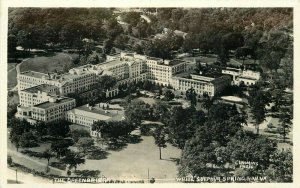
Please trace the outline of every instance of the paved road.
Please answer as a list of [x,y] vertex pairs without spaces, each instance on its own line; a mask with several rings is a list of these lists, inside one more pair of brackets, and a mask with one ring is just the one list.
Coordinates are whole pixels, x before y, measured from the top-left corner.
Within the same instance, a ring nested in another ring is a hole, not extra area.
[[[22,64],[23,63],[31,58],[26,58],[28,59],[24,59],[21,63],[17,64],[15,68],[17,73],[17,77],[19,75],[21,71],[20,72],[20,67]],[[9,90],[12,91],[17,91],[18,89],[18,82],[17,85],[11,89]],[[10,72],[13,68],[9,70]]]
[[[17,172],[17,177],[18,183],[32,184],[41,183],[52,183],[52,180],[36,176],[35,176],[32,174],[25,173],[19,170]],[[7,169],[7,179],[9,182],[7,183],[15,183],[16,179],[16,171],[12,169]]]
[[[47,163],[45,159],[39,159],[33,158],[16,151],[16,150],[15,146],[11,143],[9,139],[7,141],[7,148],[8,156],[9,154],[12,158],[13,162],[20,164],[28,168],[34,169],[37,171],[45,171],[47,165],[46,165]],[[49,167],[50,168],[50,172],[51,174],[60,175],[66,175],[66,172],[57,168]],[[7,137],[8,139],[9,137],[9,132]]]

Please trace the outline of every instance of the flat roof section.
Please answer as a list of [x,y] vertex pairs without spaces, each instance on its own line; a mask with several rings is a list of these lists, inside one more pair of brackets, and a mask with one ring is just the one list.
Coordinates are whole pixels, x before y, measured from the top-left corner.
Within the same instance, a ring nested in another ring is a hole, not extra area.
[[121,111],[119,111],[119,113],[112,112],[117,110],[103,110],[102,108],[96,107],[88,107],[85,105],[84,105],[71,110],[69,111],[75,114],[75,115],[79,115],[91,118],[95,118],[99,120],[114,121],[120,121],[124,120],[124,113]]
[[24,75],[33,77],[38,78],[42,78],[43,76],[47,76],[48,78],[48,74],[38,72],[32,71],[24,71],[26,72],[21,72],[21,75]]
[[39,85],[32,87],[22,90],[23,91],[25,91],[31,93],[38,93],[38,91],[49,92],[54,91],[52,90],[56,90],[60,89],[56,86],[46,84],[43,84]]
[[149,60],[153,60],[157,61],[161,60],[162,62],[162,59],[160,58],[153,57],[149,57],[147,56],[148,61]]
[[122,61],[118,59],[110,61],[109,61],[99,65],[102,67],[109,67],[119,65],[117,64],[121,65],[121,63],[125,63],[125,61]]
[[75,102],[75,99],[71,98],[58,98],[56,102],[49,102],[51,101],[44,102],[33,106],[37,108],[45,109],[58,105],[63,104],[67,102],[73,101],[74,100]]
[[169,65],[172,66],[180,64],[185,62],[187,61],[176,59],[175,60],[171,60],[169,61]]

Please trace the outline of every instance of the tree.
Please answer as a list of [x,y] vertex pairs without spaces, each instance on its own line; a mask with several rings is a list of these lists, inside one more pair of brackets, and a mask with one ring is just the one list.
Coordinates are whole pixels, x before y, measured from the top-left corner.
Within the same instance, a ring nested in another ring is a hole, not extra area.
[[127,36],[123,35],[119,35],[115,38],[114,42],[114,46],[123,50],[125,49],[126,45],[128,42],[129,38]]
[[221,146],[226,146],[226,144],[230,139],[233,136],[240,130],[242,129],[242,125],[247,122],[246,121],[245,117],[246,118],[243,114],[244,113],[239,113],[236,106],[234,105],[227,104],[221,103],[217,103],[219,104],[215,104],[210,108],[210,112],[208,115],[207,121],[203,124],[212,132],[210,133],[217,132],[220,134],[213,134],[212,136],[214,140],[214,141],[218,142]]
[[52,142],[51,145],[51,150],[55,152],[56,153],[58,158],[60,158],[65,155],[68,151],[68,147],[72,145],[73,145],[73,141],[69,139],[61,139],[63,140],[59,140],[55,142]]
[[17,45],[17,39],[15,35],[11,34],[8,36],[7,42],[8,48],[7,46],[8,50],[8,54],[10,55],[14,53],[15,53]]
[[11,134],[10,137],[11,142],[15,145],[17,152],[20,146],[20,136],[15,134]]
[[145,106],[145,102],[144,102],[140,100],[133,100],[127,105],[125,109],[125,113],[126,121],[127,121],[132,124],[136,126],[142,125],[141,124],[141,123],[143,115],[143,107]]
[[195,134],[186,144],[182,152],[182,155],[180,161],[179,172],[179,176],[181,177],[185,177],[191,175],[195,178],[197,177],[204,176],[209,176],[211,175],[207,166],[208,163],[212,163],[216,161],[214,152],[215,148],[211,147],[212,139],[211,134],[207,128],[205,127],[200,127]]
[[43,158],[45,158],[47,161],[47,166],[46,171],[48,171],[50,159],[55,156],[51,151],[52,150],[48,149],[43,152],[42,153],[40,157]]
[[133,26],[135,26],[140,22],[141,16],[140,14],[142,13],[137,12],[129,11],[131,12],[123,13],[125,14],[121,16],[123,16],[124,23],[125,22]]
[[21,147],[34,147],[38,146],[37,141],[37,137],[31,132],[24,132],[21,136],[19,142],[19,143]]
[[166,100],[169,101],[173,99],[174,99],[175,95],[174,94],[171,90],[166,90],[164,94]]
[[21,120],[14,118],[8,120],[8,127],[10,127],[10,133],[9,137],[11,141],[16,147],[17,151],[21,145],[21,141],[22,142],[21,138],[23,134],[30,131],[31,129],[31,125],[25,120]]
[[209,111],[212,105],[213,105],[213,100],[214,102],[213,98],[208,96],[209,95],[203,95],[205,96],[202,101],[201,106],[208,111],[209,114]]
[[69,165],[69,169],[70,169],[74,168],[76,173],[77,166],[81,164],[84,164],[85,162],[85,160],[82,154],[70,151],[66,153],[66,155],[62,160],[64,163]]
[[228,153],[227,148],[224,146],[219,146],[221,147],[217,147],[214,151],[215,151],[216,160],[216,164],[223,167],[221,168],[224,168],[225,164],[230,162],[230,153]]
[[94,143],[94,140],[92,138],[86,137],[83,137],[79,138],[76,144],[80,151],[81,150],[85,155],[87,151],[92,147],[93,147]]
[[291,107],[281,107],[280,109],[280,113],[279,117],[280,127],[278,129],[279,134],[282,135],[283,139],[283,142],[286,142],[287,136],[290,131],[290,130],[292,123],[293,114],[292,113]]
[[10,167],[11,165],[12,167],[13,161],[11,156],[7,156],[7,163]]
[[105,54],[110,54],[111,51],[113,47],[113,40],[112,39],[108,39],[104,41],[103,44],[103,49]]
[[233,162],[237,160],[244,161],[250,161],[257,162],[259,165],[255,167],[258,170],[265,170],[271,163],[271,158],[275,151],[276,151],[277,143],[263,136],[248,132],[239,131],[235,136],[231,138],[227,145],[227,150],[231,155],[231,161]]
[[165,118],[165,124],[167,125],[168,131],[168,142],[169,142],[173,145],[181,149],[183,149],[186,143],[186,141],[193,137],[193,136],[198,128],[203,125],[203,124],[205,120],[205,115],[203,111],[197,111],[194,107],[190,107],[185,109],[180,106],[177,106],[172,108]]
[[259,124],[263,122],[265,120],[266,112],[265,106],[269,101],[269,100],[265,92],[259,89],[254,88],[254,89],[249,92],[249,99],[248,97],[249,104],[251,108],[251,112],[256,124],[257,135],[258,133],[259,135]]
[[104,75],[100,77],[97,81],[97,87],[101,88],[100,89],[100,90],[105,91],[108,89],[113,88],[111,87],[115,86],[116,82],[117,82],[115,77],[113,77],[108,75]]
[[78,140],[82,137],[90,137],[90,133],[88,131],[80,129],[76,129],[71,132],[71,136],[73,140],[75,143],[79,141]]
[[46,124],[45,125],[47,129],[47,134],[52,136],[61,137],[59,136],[63,137],[67,137],[66,136],[70,131],[70,126],[69,128],[70,123],[64,120],[61,121],[48,123]]
[[159,126],[154,130],[153,134],[154,140],[155,138],[155,143],[159,148],[159,159],[162,160],[161,153],[161,148],[163,148],[167,147],[166,142],[166,134],[165,130],[163,126]]
[[87,63],[92,64],[99,64],[100,62],[99,56],[95,53],[91,55],[90,55],[87,60]]
[[278,72],[277,71],[278,67],[279,68],[282,56],[282,55],[275,51],[270,51],[272,52],[266,51],[263,56],[261,60],[263,66],[268,69],[272,71]]
[[186,91],[186,96],[189,101],[190,99],[190,103],[192,107],[195,107],[197,103],[197,99],[195,98],[197,98],[197,94],[194,88],[192,87]]
[[234,50],[238,48],[239,47],[243,46],[244,42],[244,38],[242,34],[240,33],[229,33],[224,35],[223,36],[221,42],[223,47],[227,50]]
[[107,122],[103,121],[96,121],[92,126],[92,130],[97,132],[100,133],[102,138],[108,138],[114,140],[112,141],[116,141],[120,136],[126,136],[136,128],[136,126],[131,123],[127,121],[111,121]]
[[287,150],[283,150],[281,151],[277,150],[271,158],[272,163],[269,167],[265,172],[265,173],[271,181],[278,182],[293,182],[293,154],[291,150],[289,149]]
[[163,122],[167,122],[165,121],[168,115],[168,114],[170,107],[167,103],[162,102],[158,102],[154,104],[153,103],[152,109],[152,113],[151,115],[153,119],[162,121]]

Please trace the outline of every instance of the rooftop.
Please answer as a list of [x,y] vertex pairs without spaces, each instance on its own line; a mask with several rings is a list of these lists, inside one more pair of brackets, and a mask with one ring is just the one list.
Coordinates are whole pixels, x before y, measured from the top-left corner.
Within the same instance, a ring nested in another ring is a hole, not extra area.
[[63,104],[67,102],[73,101],[74,100],[75,102],[75,99],[71,98],[63,97],[65,98],[58,98],[56,102],[49,102],[51,101],[44,102],[33,106],[37,108],[45,109],[61,104]]
[[44,76],[49,76],[47,74],[33,71],[27,71],[23,72],[20,74],[25,75],[37,78],[42,78]]
[[55,91],[53,90],[58,90],[58,87],[56,86],[46,84],[42,84],[40,85],[39,85],[32,87],[22,90],[23,91],[25,91],[31,93],[37,93],[39,91],[47,92],[47,93]]
[[69,111],[77,115],[80,115],[91,118],[95,118],[99,120],[116,121],[120,121],[124,119],[124,115],[123,111],[111,110],[105,110],[101,108],[97,107],[87,107],[86,105],[82,105],[84,106],[81,106],[71,110]]
[[185,62],[187,61],[176,59],[172,60],[170,60],[169,63],[170,66],[177,65]]
[[109,61],[102,64],[101,63],[101,67],[105,67],[116,66],[118,64],[120,64],[124,62],[125,61],[122,61],[118,59],[110,61]]
[[244,76],[239,76],[240,79],[255,80],[254,81],[258,79],[252,78],[254,77]]
[[147,57],[148,60],[153,60],[157,61],[162,60],[161,58],[151,57]]
[[217,78],[215,78],[215,79],[211,81],[211,83],[216,84],[224,81],[225,80],[231,80],[231,77],[228,75],[224,75],[222,76],[221,76]]

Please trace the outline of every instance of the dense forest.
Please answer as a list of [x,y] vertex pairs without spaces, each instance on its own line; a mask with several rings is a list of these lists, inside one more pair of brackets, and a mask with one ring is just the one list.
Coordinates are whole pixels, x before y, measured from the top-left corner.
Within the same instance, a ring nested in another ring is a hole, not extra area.
[[[293,10],[289,8],[212,8],[190,9],[181,8],[139,9],[141,11],[125,11],[121,9],[87,8],[9,8],[8,27],[8,54],[12,55],[19,44],[27,51],[34,48],[48,49],[57,47],[83,49],[82,39],[86,38],[103,44],[106,54],[111,53],[113,46],[123,50],[130,46],[130,50],[149,55],[164,58],[172,58],[171,52],[179,50],[188,52],[194,49],[200,49],[204,54],[211,53],[217,54],[221,63],[226,65],[230,51],[235,51],[236,57],[243,59],[249,57],[255,61],[258,60],[265,71],[278,73],[278,69],[283,69],[284,80],[285,85],[292,87],[293,47]],[[162,40],[151,40],[155,34],[162,33],[164,28],[183,31],[189,34],[184,40],[178,36],[170,35]],[[148,22],[140,18],[143,13],[152,21]],[[117,22],[120,17],[126,24],[125,26]]]

